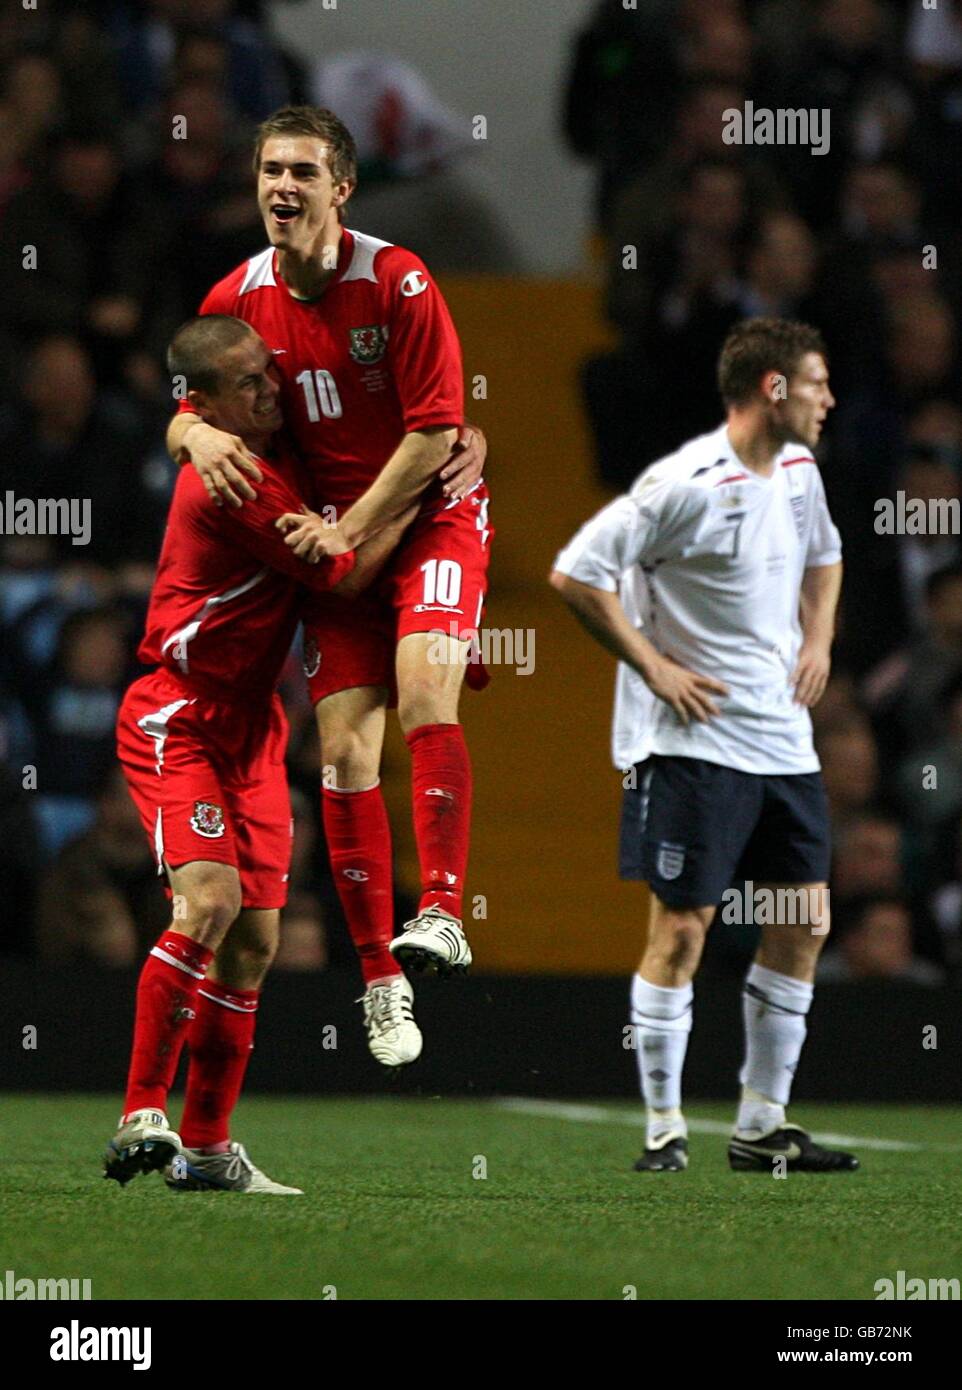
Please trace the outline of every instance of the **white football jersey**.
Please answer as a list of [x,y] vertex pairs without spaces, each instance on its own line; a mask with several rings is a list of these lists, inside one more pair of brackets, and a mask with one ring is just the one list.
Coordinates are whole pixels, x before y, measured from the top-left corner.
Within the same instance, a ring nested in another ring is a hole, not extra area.
[[772,475],[764,478],[741,464],[723,427],[693,440],[646,470],[629,490],[592,518],[558,555],[554,568],[581,582],[619,595],[628,617],[658,649],[695,672],[721,680],[730,688],[728,696],[712,696],[721,713],[705,722],[682,723],[669,705],[657,699],[637,673],[621,662],[617,671],[612,753],[616,767],[626,768],[654,753],[698,758],[756,774],[808,773],[819,769],[808,710],[794,702],[791,681],[802,639],[799,611],[803,571],[841,560],[840,536],[830,517],[818,468],[808,448],[789,444],[778,453]]

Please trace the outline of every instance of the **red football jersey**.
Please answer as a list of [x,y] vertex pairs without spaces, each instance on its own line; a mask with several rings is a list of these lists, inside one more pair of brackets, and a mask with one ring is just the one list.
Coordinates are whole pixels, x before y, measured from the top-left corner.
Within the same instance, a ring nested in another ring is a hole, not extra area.
[[[447,306],[421,260],[409,251],[361,233],[343,230],[337,272],[319,299],[308,302],[295,299],[277,273],[273,247],[254,256],[213,287],[201,305],[200,313],[228,313],[251,323],[272,351],[283,382],[282,402],[286,427],[314,480],[316,505],[334,505],[341,513],[368,488],[407,432],[433,427],[458,427],[462,424],[464,403],[460,346]],[[425,494],[425,510],[446,504],[438,483]]]
[[239,508],[214,506],[194,468],[182,468],[176,482],[139,658],[146,665],[163,665],[196,690],[226,700],[268,695],[275,687],[295,635],[305,586],[315,591],[328,590],[355,566],[354,551],[311,565],[297,558],[273,523],[285,512],[299,512],[302,500],[301,475],[295,462],[282,448],[258,461],[264,476],[257,488],[257,499]]

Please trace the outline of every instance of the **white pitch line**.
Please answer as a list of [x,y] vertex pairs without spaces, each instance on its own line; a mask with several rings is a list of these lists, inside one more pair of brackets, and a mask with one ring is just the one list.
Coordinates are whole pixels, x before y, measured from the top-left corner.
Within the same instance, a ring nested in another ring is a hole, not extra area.
[[[643,1111],[618,1111],[599,1106],[547,1101],[517,1097],[494,1101],[497,1108],[518,1113],[585,1123],[608,1123],[642,1128],[646,1125]],[[897,1152],[917,1152],[932,1148],[945,1149],[957,1146],[925,1145],[904,1141],[822,1132],[812,1134],[817,1141],[830,1144],[852,1145],[867,1149]],[[719,1121],[686,1117],[689,1132],[730,1136],[732,1125]]]

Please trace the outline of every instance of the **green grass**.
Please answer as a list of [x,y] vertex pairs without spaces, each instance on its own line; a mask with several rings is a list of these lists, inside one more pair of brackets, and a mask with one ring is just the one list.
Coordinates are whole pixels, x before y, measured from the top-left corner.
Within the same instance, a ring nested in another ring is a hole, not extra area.
[[[635,1285],[638,1298],[872,1298],[874,1281],[903,1269],[911,1277],[962,1277],[962,1109],[799,1105],[792,1117],[812,1129],[918,1143],[919,1152],[862,1150],[862,1171],[848,1176],[793,1175],[783,1180],[728,1171],[723,1135],[692,1134],[692,1167],[683,1174],[636,1174],[629,1170],[642,1145],[637,1106],[604,1105],[589,1123],[507,1110],[491,1102],[245,1099],[236,1116],[235,1133],[270,1175],[305,1188],[303,1199],[170,1193],[155,1174],[121,1188],[98,1177],[98,1152],[109,1136],[118,1106],[114,1097],[64,1097],[4,1096],[4,1172],[0,1195],[0,1275],[92,1278],[94,1298],[319,1298],[334,1284],[338,1298],[499,1298],[622,1299],[625,1285]],[[729,1120],[729,1107],[692,1104],[690,1119]],[[487,1162],[487,1178],[473,1178],[479,1155]]]

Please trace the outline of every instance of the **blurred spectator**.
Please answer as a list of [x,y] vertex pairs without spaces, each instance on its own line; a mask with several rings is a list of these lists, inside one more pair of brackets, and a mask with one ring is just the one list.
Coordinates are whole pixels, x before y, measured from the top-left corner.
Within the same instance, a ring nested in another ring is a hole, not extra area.
[[160,886],[157,866],[120,770],[115,765],[95,803],[95,817],[86,832],[63,847],[40,880],[37,931],[40,956],[51,964],[90,960],[109,968],[121,969],[136,966],[170,920],[170,907]]
[[862,715],[825,727],[818,736],[817,747],[833,823],[837,827],[849,816],[866,811],[872,807],[879,790],[878,753],[869,723]]
[[31,181],[12,198],[0,230],[0,248],[7,264],[18,268],[8,279],[5,298],[8,326],[19,335],[66,333],[84,335],[102,380],[119,381],[125,352],[157,331],[157,318],[169,325],[169,309],[163,283],[157,280],[157,265],[167,238],[164,213],[149,188],[123,171],[119,151],[110,135],[81,131],[62,135],[50,153],[50,176]]
[[185,28],[195,31],[203,28],[225,45],[226,96],[234,107],[251,121],[258,122],[289,100],[289,87],[283,64],[268,33],[236,15],[233,0],[147,0],[146,4],[118,7],[113,16],[111,31],[118,50],[127,109],[137,112],[154,107],[162,100],[169,86],[179,37]]
[[163,506],[144,478],[145,441],[142,417],[116,396],[98,392],[93,362],[77,338],[60,333],[41,338],[23,362],[21,399],[0,422],[0,497],[9,489],[15,497],[89,499],[90,530],[87,542],[75,545],[71,536],[56,536],[53,549],[61,561],[109,562],[155,559],[163,526]]
[[36,809],[45,854],[54,854],[68,839],[90,827],[95,813],[94,797],[115,764],[115,721],[122,693],[130,672],[130,633],[125,618],[109,608],[76,611],[63,619],[50,660],[31,648],[29,626],[38,621],[46,604],[25,612],[10,632],[8,639],[13,650],[10,679],[30,722],[33,736],[32,762],[36,770]]
[[19,138],[23,140],[25,153],[41,156],[45,142],[63,125],[66,113],[61,75],[52,57],[44,53],[28,50],[11,61],[3,76],[3,101],[9,105],[11,117]]
[[925,602],[924,619],[918,626],[920,635],[884,660],[865,680],[862,693],[886,747],[897,755],[937,735],[940,723],[940,713],[947,690],[962,677],[962,564],[930,574],[925,582]]
[[563,115],[564,134],[576,155],[594,160],[599,171],[598,204],[600,225],[607,230],[612,199],[626,178],[661,155],[667,130],[672,128],[680,88],[674,5],[670,0],[660,0],[629,10],[618,0],[598,0],[593,18],[577,38],[565,87]]
[[902,832],[896,820],[872,813],[861,813],[851,817],[843,823],[835,834],[831,875],[831,891],[836,904],[850,902],[866,895],[889,896],[901,894],[904,890],[902,859]]
[[818,982],[856,982],[876,979],[895,980],[935,987],[945,983],[945,971],[914,952],[911,914],[905,902],[897,897],[870,897],[851,909],[849,918],[838,934],[837,942],[821,958],[817,973]]
[[[264,231],[255,200],[251,164],[251,129],[232,120],[230,106],[215,84],[192,76],[172,90],[151,128],[152,156],[144,171],[153,195],[163,203],[167,234],[162,275],[178,307],[179,321],[193,313],[211,286],[264,242]],[[178,117],[184,118],[187,138],[171,138],[172,122]]]

